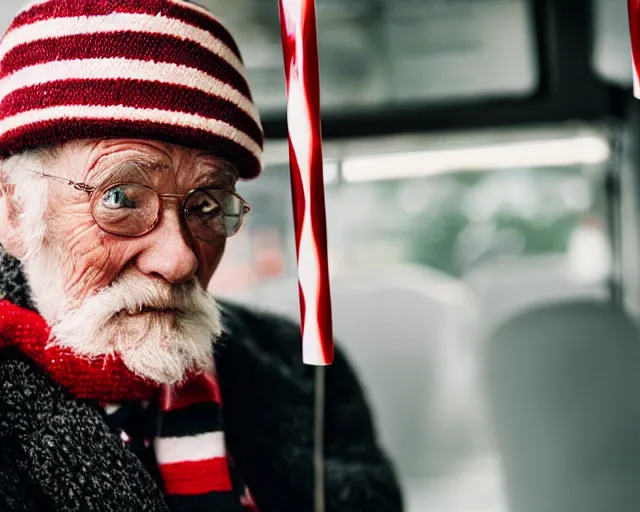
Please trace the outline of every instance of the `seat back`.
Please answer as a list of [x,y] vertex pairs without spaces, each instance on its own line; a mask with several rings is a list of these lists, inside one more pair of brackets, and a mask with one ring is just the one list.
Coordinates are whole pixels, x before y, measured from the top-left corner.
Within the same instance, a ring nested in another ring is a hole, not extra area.
[[640,504],[640,350],[640,341],[634,325],[624,314],[605,303],[583,300],[541,307],[517,316],[497,331],[489,341],[485,365],[489,407],[503,462],[511,512],[599,512],[611,510],[635,510]]

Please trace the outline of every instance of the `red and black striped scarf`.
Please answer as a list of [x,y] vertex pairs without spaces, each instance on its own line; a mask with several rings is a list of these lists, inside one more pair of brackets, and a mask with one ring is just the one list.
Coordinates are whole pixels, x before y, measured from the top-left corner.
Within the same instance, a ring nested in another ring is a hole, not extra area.
[[163,490],[169,510],[182,511],[214,510],[218,512],[257,511],[257,507],[232,462],[225,443],[221,396],[214,371],[193,376],[179,386],[158,388],[132,374],[119,359],[111,357],[89,359],[76,356],[70,351],[48,343],[50,330],[44,319],[35,312],[21,308],[5,300],[0,300],[0,347],[16,347],[77,398],[97,401],[104,406],[107,422],[115,433],[119,434],[124,444],[135,453]]

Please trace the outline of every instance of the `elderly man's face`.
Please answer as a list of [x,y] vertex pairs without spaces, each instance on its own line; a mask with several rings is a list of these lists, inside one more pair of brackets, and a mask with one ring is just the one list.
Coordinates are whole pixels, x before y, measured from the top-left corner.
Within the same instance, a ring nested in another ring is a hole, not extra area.
[[[109,284],[127,267],[142,275],[169,283],[184,283],[195,277],[205,288],[222,258],[226,239],[222,237],[212,243],[205,243],[191,236],[183,225],[181,218],[180,204],[165,201],[162,214],[155,229],[141,237],[117,237],[103,232],[95,223],[90,211],[88,196],[68,186],[50,183],[50,198],[48,216],[52,220],[48,232],[49,242],[70,256],[65,265],[66,282],[71,296],[82,299]],[[128,140],[109,140],[66,146],[49,172],[72,180],[92,184],[111,179],[112,173],[120,168],[123,163],[141,161],[149,164],[149,184],[160,194],[184,194],[197,186],[205,185],[234,187],[235,181],[221,161],[205,153],[163,143]],[[120,175],[115,181],[135,179]]]
[[[138,237],[123,237],[107,233],[95,223],[88,194],[64,183],[49,180],[45,214],[46,228],[38,247],[29,247],[28,235],[19,243],[0,227],[0,242],[23,261],[40,311],[49,322],[58,341],[80,352],[91,355],[118,353],[133,371],[157,381],[168,383],[181,379],[186,371],[204,365],[211,356],[211,338],[220,334],[219,315],[214,301],[204,291],[221,259],[226,241],[224,236],[205,242],[193,236],[185,225],[179,201],[164,199],[157,225],[150,232]],[[152,141],[114,139],[88,142],[75,142],[64,146],[44,171],[49,174],[88,184],[108,182],[140,181],[140,175],[127,176],[126,168],[141,167],[146,170],[143,184],[151,187],[161,194],[184,194],[197,187],[234,188],[236,176],[224,162],[203,152]],[[29,204],[24,204],[24,218],[28,217]]]

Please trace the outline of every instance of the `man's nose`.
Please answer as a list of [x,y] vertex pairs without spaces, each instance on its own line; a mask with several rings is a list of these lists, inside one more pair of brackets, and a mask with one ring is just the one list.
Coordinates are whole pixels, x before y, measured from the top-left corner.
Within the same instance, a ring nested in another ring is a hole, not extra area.
[[192,247],[191,233],[183,226],[178,212],[171,208],[165,208],[156,227],[145,237],[146,246],[138,256],[137,261],[137,267],[143,274],[158,276],[171,283],[179,283],[188,281],[195,276],[199,265],[198,259]]

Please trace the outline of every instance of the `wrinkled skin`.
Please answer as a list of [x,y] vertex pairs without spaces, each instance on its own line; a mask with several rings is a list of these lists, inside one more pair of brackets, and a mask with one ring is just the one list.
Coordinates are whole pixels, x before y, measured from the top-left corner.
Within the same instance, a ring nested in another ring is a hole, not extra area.
[[[109,284],[126,269],[133,270],[141,275],[171,283],[183,283],[195,277],[206,288],[223,255],[226,240],[222,238],[214,243],[205,243],[191,236],[181,219],[178,202],[166,200],[158,225],[148,234],[135,238],[119,237],[105,233],[96,225],[91,215],[88,195],[64,183],[50,180],[46,217],[48,221],[45,242],[46,246],[62,256],[64,281],[67,295],[75,301],[81,301]],[[96,184],[107,178],[113,168],[125,160],[134,158],[158,163],[158,169],[151,173],[148,183],[160,193],[184,194],[196,186],[207,185],[234,186],[236,177],[230,173],[222,161],[205,152],[154,141],[126,139],[112,139],[95,141],[79,141],[65,145],[47,168],[48,173],[78,182]],[[16,216],[10,201],[11,189],[5,185],[0,196],[0,243],[14,256],[20,258],[25,253]]]

